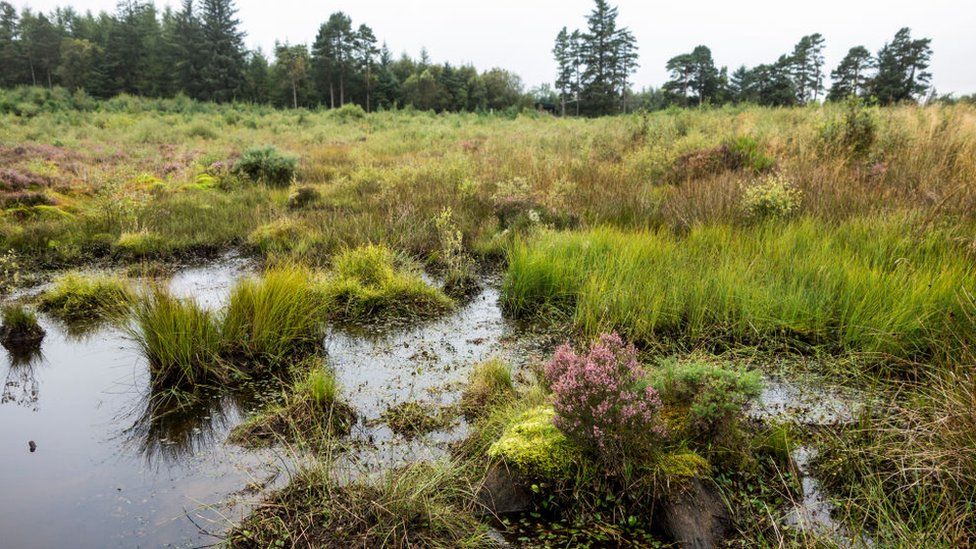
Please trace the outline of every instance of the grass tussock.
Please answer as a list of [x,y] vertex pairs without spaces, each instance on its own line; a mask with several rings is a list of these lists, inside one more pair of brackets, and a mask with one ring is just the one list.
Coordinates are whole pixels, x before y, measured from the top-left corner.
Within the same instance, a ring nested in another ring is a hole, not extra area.
[[319,291],[332,319],[344,323],[365,323],[428,318],[436,316],[453,308],[453,301],[436,288],[429,285],[417,275],[396,269],[394,255],[388,247],[377,245],[368,246],[342,251],[334,258],[332,274],[320,284]]
[[394,547],[471,548],[493,546],[486,527],[474,516],[479,507],[476,501],[477,483],[463,464],[447,462],[419,463],[383,473],[373,478],[364,476],[350,482],[340,482],[328,463],[318,462],[299,471],[285,488],[273,494],[231,531],[228,539],[230,546],[243,548],[272,546],[357,547]]
[[392,432],[405,438],[410,439],[451,426],[453,418],[449,410],[437,407],[431,404],[414,401],[408,401],[390,407],[382,413],[380,419],[389,427]]
[[824,226],[808,218],[785,224],[764,224],[752,228],[701,227],[682,237],[663,232],[628,232],[605,228],[581,232],[549,233],[516,245],[512,251],[503,296],[505,308],[519,317],[550,313],[570,318],[586,335],[616,328],[633,340],[646,343],[665,341],[692,346],[706,344],[783,343],[795,346],[827,346],[832,349],[903,360],[947,359],[961,352],[961,342],[976,336],[976,326],[965,313],[962,297],[976,286],[976,270],[945,234],[932,231],[919,235],[904,217],[852,220],[836,226]]
[[6,347],[12,349],[19,349],[36,347],[44,337],[45,332],[39,324],[35,313],[21,305],[13,304],[7,304],[0,309],[0,318],[2,322],[0,326],[0,341]]
[[500,359],[493,358],[475,365],[469,377],[468,384],[462,394],[460,402],[461,409],[466,418],[473,419],[487,414],[492,407],[513,397],[515,393],[511,369],[509,365]]
[[340,387],[333,371],[321,363],[320,359],[314,358],[295,365],[298,378],[289,392],[285,394],[281,403],[272,405],[235,428],[229,436],[229,441],[247,447],[260,447],[279,441],[300,445],[310,445],[317,450],[337,436],[347,435],[356,419],[356,414],[352,407],[342,399]]
[[154,384],[159,386],[188,388],[201,384],[225,381],[231,376],[239,377],[260,373],[287,374],[287,366],[315,354],[322,347],[324,308],[313,287],[311,271],[297,267],[280,267],[266,272],[261,278],[240,280],[232,290],[227,306],[220,312],[206,311],[193,301],[175,298],[157,287],[136,304],[133,337],[149,361]]
[[127,281],[117,276],[96,274],[88,275],[77,272],[70,272],[56,278],[51,287],[42,293],[39,300],[39,309],[67,322],[94,321],[121,316],[137,298]]

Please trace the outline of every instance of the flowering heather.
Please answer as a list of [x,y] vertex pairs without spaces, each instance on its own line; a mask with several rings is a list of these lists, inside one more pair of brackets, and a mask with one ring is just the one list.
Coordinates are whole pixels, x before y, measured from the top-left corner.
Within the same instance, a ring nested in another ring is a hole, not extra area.
[[645,382],[642,369],[637,361],[635,347],[625,344],[620,336],[615,334],[603,334],[585,355],[577,355],[568,344],[558,348],[553,358],[544,369],[555,396],[554,406],[556,413],[554,424],[571,438],[586,447],[605,455],[645,451],[656,440],[664,436],[664,429],[658,418],[661,401],[655,389]]

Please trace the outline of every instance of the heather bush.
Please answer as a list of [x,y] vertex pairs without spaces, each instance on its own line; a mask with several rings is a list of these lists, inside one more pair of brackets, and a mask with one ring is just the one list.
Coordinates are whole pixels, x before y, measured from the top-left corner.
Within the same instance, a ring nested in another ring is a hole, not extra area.
[[571,439],[584,448],[594,451],[600,456],[614,462],[631,455],[642,455],[654,450],[654,446],[666,434],[659,417],[661,401],[656,390],[646,382],[643,370],[636,358],[636,349],[631,345],[625,344],[620,336],[615,334],[602,334],[585,354],[576,354],[569,345],[562,345],[544,369],[554,395],[555,425]]

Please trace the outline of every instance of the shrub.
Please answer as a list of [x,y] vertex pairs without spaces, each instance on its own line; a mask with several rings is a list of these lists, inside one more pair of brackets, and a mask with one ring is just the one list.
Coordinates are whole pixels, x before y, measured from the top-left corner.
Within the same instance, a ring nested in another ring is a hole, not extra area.
[[512,422],[505,427],[499,439],[488,448],[489,457],[503,460],[526,474],[543,478],[565,478],[572,470],[579,456],[575,447],[560,429],[555,426],[556,412],[552,407],[543,405],[532,408],[515,417]]
[[770,175],[753,183],[744,189],[742,207],[747,217],[752,220],[783,219],[789,218],[799,209],[801,200],[801,193],[791,182],[780,175]]
[[651,385],[657,390],[666,406],[673,406],[687,411],[687,433],[702,443],[727,432],[749,402],[759,396],[762,388],[761,373],[755,370],[749,371],[728,365],[699,362],[679,362],[675,360],[664,361],[651,371],[649,377]]
[[839,123],[834,122],[825,126],[821,133],[828,146],[833,145],[854,158],[862,158],[868,155],[877,139],[877,120],[870,110],[866,108],[863,98],[852,97],[847,100],[843,120]]
[[280,153],[277,149],[271,146],[248,149],[235,164],[234,171],[243,175],[255,182],[262,182],[273,187],[285,187],[292,183],[297,167],[298,161],[297,157]]
[[658,416],[661,402],[656,390],[645,381],[643,369],[636,359],[636,349],[631,345],[626,345],[618,334],[602,334],[585,355],[577,355],[568,344],[558,348],[553,358],[545,367],[545,374],[554,394],[555,425],[583,447],[594,451],[601,456],[641,455],[653,450],[653,445],[664,436],[664,428]]
[[736,157],[741,168],[750,170],[755,173],[763,173],[771,170],[775,167],[776,161],[764,153],[756,139],[746,136],[741,136],[728,141],[726,145],[731,153]]
[[334,259],[333,274],[319,286],[320,295],[327,305],[329,317],[341,322],[394,321],[407,319],[431,317],[453,308],[453,301],[439,290],[428,285],[416,275],[397,271],[394,267],[393,253],[385,246],[369,245],[340,252]]
[[342,121],[361,120],[365,118],[367,114],[363,108],[357,104],[353,103],[346,103],[340,107],[330,111],[330,116],[331,116]]
[[149,364],[151,383],[155,388],[192,388],[200,384],[223,380],[227,374],[226,365],[219,360],[221,337],[218,324],[211,313],[199,307],[194,301],[179,299],[158,288],[154,288],[142,298],[134,309],[135,324],[133,328],[133,337]]
[[39,305],[40,309],[66,321],[97,320],[118,315],[124,312],[136,298],[126,281],[117,276],[105,275],[86,275],[76,272],[71,272],[58,277],[51,286],[41,295]]
[[462,410],[466,417],[473,418],[489,413],[491,407],[515,396],[515,392],[510,368],[506,363],[496,358],[479,363],[472,369],[467,386],[462,394],[461,401]]

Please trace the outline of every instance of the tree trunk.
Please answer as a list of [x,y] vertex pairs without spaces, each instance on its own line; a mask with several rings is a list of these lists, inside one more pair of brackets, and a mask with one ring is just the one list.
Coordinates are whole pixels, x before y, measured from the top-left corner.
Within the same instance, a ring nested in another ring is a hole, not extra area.
[[329,86],[330,96],[330,108],[334,109],[335,107],[335,98],[334,87],[332,82],[330,78]]
[[344,104],[344,75],[341,71],[340,74],[340,107],[345,105]]
[[297,109],[298,105],[297,104],[297,88],[295,80],[292,80],[293,103],[293,108]]

